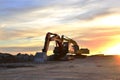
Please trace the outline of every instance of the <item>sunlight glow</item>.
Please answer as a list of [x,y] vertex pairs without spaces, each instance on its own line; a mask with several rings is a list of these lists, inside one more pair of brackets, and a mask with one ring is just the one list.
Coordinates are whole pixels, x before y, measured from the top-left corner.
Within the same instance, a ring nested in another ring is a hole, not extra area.
[[120,55],[120,44],[116,45],[108,49],[104,52],[106,56],[107,55]]

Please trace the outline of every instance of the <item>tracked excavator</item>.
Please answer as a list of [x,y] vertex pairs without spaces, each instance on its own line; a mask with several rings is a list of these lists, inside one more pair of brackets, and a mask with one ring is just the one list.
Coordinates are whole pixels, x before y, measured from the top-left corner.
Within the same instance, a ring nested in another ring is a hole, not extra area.
[[78,58],[82,57],[86,57],[86,56],[82,54],[89,54],[90,52],[88,48],[79,48],[79,46],[76,41],[68,37],[64,36],[63,37],[62,36],[63,40],[67,41],[70,46],[71,43],[73,48],[72,51],[73,52],[69,51],[70,52],[73,54],[75,54],[75,56],[73,56]]
[[76,41],[68,37],[64,36],[62,37],[64,42],[65,40],[68,44],[69,48],[69,50],[71,49],[70,46],[73,48],[72,51],[70,51],[71,53],[76,54],[77,54],[78,49],[79,51],[79,46]]
[[63,34],[62,36],[58,36],[60,35],[53,33],[49,32],[46,34],[44,46],[42,50],[42,52],[47,54],[48,49],[50,42],[51,41],[55,41],[56,45],[53,51],[54,55],[52,55],[54,61],[55,60],[61,60],[61,58],[63,58],[68,52],[68,44],[65,42],[63,42]]

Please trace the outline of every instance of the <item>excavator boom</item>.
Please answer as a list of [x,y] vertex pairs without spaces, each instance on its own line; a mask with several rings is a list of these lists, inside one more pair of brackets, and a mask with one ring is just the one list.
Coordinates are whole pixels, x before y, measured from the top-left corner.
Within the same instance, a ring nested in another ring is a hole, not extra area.
[[63,36],[60,37],[59,35],[54,33],[49,32],[46,34],[44,46],[42,50],[43,53],[47,53],[49,47],[50,41],[55,41],[56,43],[56,48],[55,46],[53,53],[54,51],[54,59],[57,60],[58,60],[64,56],[65,56],[65,50],[62,48],[64,48],[63,43]]
[[56,35],[58,34],[48,32],[46,35],[45,39],[44,48],[43,47],[42,51],[47,53],[50,41],[56,41],[56,45],[59,45],[59,47],[62,47],[62,41],[59,35]]

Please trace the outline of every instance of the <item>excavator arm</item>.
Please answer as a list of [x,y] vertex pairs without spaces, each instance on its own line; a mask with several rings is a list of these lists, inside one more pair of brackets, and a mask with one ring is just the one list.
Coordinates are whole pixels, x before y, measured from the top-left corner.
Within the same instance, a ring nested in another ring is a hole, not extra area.
[[45,40],[44,46],[42,50],[42,52],[47,53],[49,47],[50,41],[55,41],[56,43],[56,47],[54,49],[54,60],[60,60],[60,58],[61,58],[66,55],[65,54],[63,47],[63,37],[62,39],[63,35],[61,38],[58,34],[48,32],[46,35]]
[[42,50],[42,51],[47,53],[49,47],[50,41],[55,41],[56,42],[56,46],[57,45],[60,47],[62,47],[62,41],[59,35],[56,35],[58,34],[48,32],[46,35],[45,40],[44,46]]

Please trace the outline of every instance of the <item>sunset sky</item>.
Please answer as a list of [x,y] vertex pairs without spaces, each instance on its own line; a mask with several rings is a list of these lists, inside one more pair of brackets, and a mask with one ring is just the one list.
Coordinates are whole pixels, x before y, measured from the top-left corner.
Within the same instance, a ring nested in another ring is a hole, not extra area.
[[[39,51],[43,48],[45,35],[48,32],[56,33],[60,35],[65,35],[77,41],[81,49],[82,48],[86,48],[90,49],[90,53],[93,54],[120,54],[120,1],[118,0],[0,0],[0,52],[6,52],[14,54],[16,54],[19,52],[24,53],[35,54],[35,52]],[[48,50],[52,50],[55,45],[52,43],[50,44],[50,49]]]

